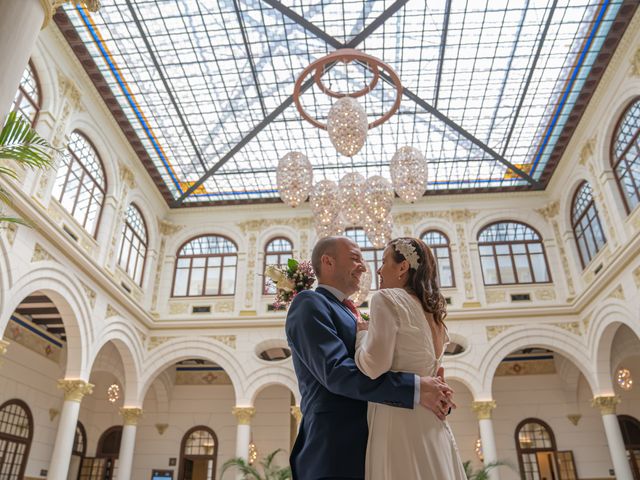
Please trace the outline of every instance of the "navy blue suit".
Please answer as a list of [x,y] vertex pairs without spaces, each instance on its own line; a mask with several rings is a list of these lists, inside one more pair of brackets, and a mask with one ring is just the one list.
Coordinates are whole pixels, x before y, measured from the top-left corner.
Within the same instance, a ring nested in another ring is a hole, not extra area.
[[369,379],[358,370],[354,360],[356,332],[356,323],[354,317],[344,305],[326,289],[319,288],[315,291],[303,291],[296,296],[290,307],[286,321],[286,334],[292,353],[292,358],[302,397],[301,408],[303,416],[299,432],[290,459],[294,480],[313,480],[325,478],[363,478],[368,431],[367,422],[367,401],[413,409],[414,401],[415,376],[411,374],[389,372],[374,380]]

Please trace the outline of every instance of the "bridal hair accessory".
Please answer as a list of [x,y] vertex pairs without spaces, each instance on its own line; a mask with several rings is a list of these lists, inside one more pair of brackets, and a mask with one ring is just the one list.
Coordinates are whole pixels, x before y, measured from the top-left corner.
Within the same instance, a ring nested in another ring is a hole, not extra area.
[[397,241],[394,245],[394,249],[404,257],[408,261],[411,268],[417,271],[420,261],[419,256],[414,245],[408,240],[401,239]]

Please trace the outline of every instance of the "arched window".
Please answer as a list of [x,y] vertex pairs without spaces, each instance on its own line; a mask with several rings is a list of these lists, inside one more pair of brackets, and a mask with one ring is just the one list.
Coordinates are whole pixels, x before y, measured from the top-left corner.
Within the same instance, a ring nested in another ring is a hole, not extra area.
[[61,161],[53,191],[53,195],[61,204],[91,235],[95,236],[106,190],[106,182],[103,167],[95,149],[86,137],[75,130],[70,136],[70,140]]
[[78,480],[85,480],[98,479],[103,480],[110,480],[117,477],[118,460],[122,434],[122,426],[113,426],[106,430],[99,439],[95,457],[84,459]]
[[507,221],[492,224],[481,230],[478,236],[478,246],[484,281],[485,285],[543,283],[551,281],[544,247],[540,235],[532,228],[522,223]]
[[206,472],[206,476],[202,475],[197,478],[204,478],[211,480],[215,480],[216,465],[218,450],[218,441],[215,433],[209,428],[205,426],[198,426],[189,430],[184,436],[181,443],[181,454],[178,479],[189,479],[193,478],[193,472],[198,471],[203,473]]
[[129,206],[126,212],[123,230],[123,236],[119,258],[119,264],[138,285],[142,285],[142,279],[148,243],[146,226],[141,213],[137,207],[132,202]]
[[455,286],[453,270],[452,266],[450,245],[448,237],[442,232],[435,230],[431,230],[422,234],[421,239],[423,241],[431,248],[436,260],[438,268],[438,274],[441,287],[446,288]]
[[640,202],[640,99],[636,99],[622,116],[614,135],[613,139],[611,157],[612,166],[616,176],[620,190],[624,199],[627,213],[631,212]]
[[12,111],[16,111],[31,122],[32,126],[35,126],[38,118],[39,112],[41,108],[41,91],[36,72],[30,60],[22,76],[19,88],[14,99],[12,107]]
[[619,415],[618,418],[627,454],[634,477],[635,480],[640,479],[640,421],[633,417],[626,415]]
[[235,244],[225,237],[213,235],[206,235],[190,240],[178,252],[174,277],[173,296],[210,296],[233,295],[235,291],[237,260],[237,248]]
[[[293,245],[287,238],[279,237],[271,240],[266,246],[264,254],[264,266],[263,273],[267,266],[272,265],[283,267],[286,267],[288,260],[292,258],[293,254]],[[263,284],[263,294],[275,294],[276,290],[275,285],[264,275]]]
[[20,400],[14,399],[6,402],[0,406],[0,478],[10,480],[23,478],[28,460],[30,448],[33,437],[33,418],[30,410],[26,403]]
[[515,432],[515,438],[518,456],[521,478],[525,480],[539,480],[545,478],[558,478],[570,480],[577,479],[576,470],[572,451],[557,451],[555,438],[552,430],[544,421],[533,418],[528,418],[519,423]]
[[593,197],[591,188],[589,183],[585,181],[581,183],[576,192],[572,203],[571,216],[571,221],[580,256],[583,269],[604,245],[606,240],[600,221]]
[[349,228],[345,230],[345,235],[356,243],[360,247],[364,259],[370,268],[372,280],[370,290],[377,290],[379,287],[379,279],[377,273],[378,268],[382,265],[382,261],[384,249],[376,249],[366,235],[364,229],[360,228]]

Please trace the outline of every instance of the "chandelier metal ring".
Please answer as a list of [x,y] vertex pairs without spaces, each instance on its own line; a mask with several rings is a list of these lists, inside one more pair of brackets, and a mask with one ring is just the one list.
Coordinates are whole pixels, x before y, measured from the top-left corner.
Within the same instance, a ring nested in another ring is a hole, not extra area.
[[[296,81],[294,88],[293,97],[296,107],[302,117],[317,128],[327,130],[327,125],[311,117],[304,109],[300,101],[301,86],[307,77],[312,74],[319,89],[329,96],[336,98],[341,98],[347,96],[355,98],[371,92],[377,84],[380,76],[380,69],[386,71],[396,89],[396,98],[391,108],[379,118],[368,124],[368,129],[375,128],[383,123],[396,113],[400,106],[403,89],[399,76],[389,65],[374,57],[354,49],[339,49],[313,62],[304,69]],[[331,64],[339,62],[347,64],[353,61],[364,63],[371,70],[374,76],[370,83],[362,89],[351,94],[335,92],[326,87],[321,80],[322,75],[326,72],[326,67]]]

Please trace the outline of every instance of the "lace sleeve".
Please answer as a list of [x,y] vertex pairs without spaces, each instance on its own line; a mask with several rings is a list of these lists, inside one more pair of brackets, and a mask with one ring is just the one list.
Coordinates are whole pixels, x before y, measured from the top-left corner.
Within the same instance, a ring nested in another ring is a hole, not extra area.
[[391,368],[398,329],[398,321],[395,303],[389,294],[383,290],[374,294],[371,301],[369,329],[365,332],[357,333],[355,360],[357,367],[367,376],[374,379],[386,372]]

